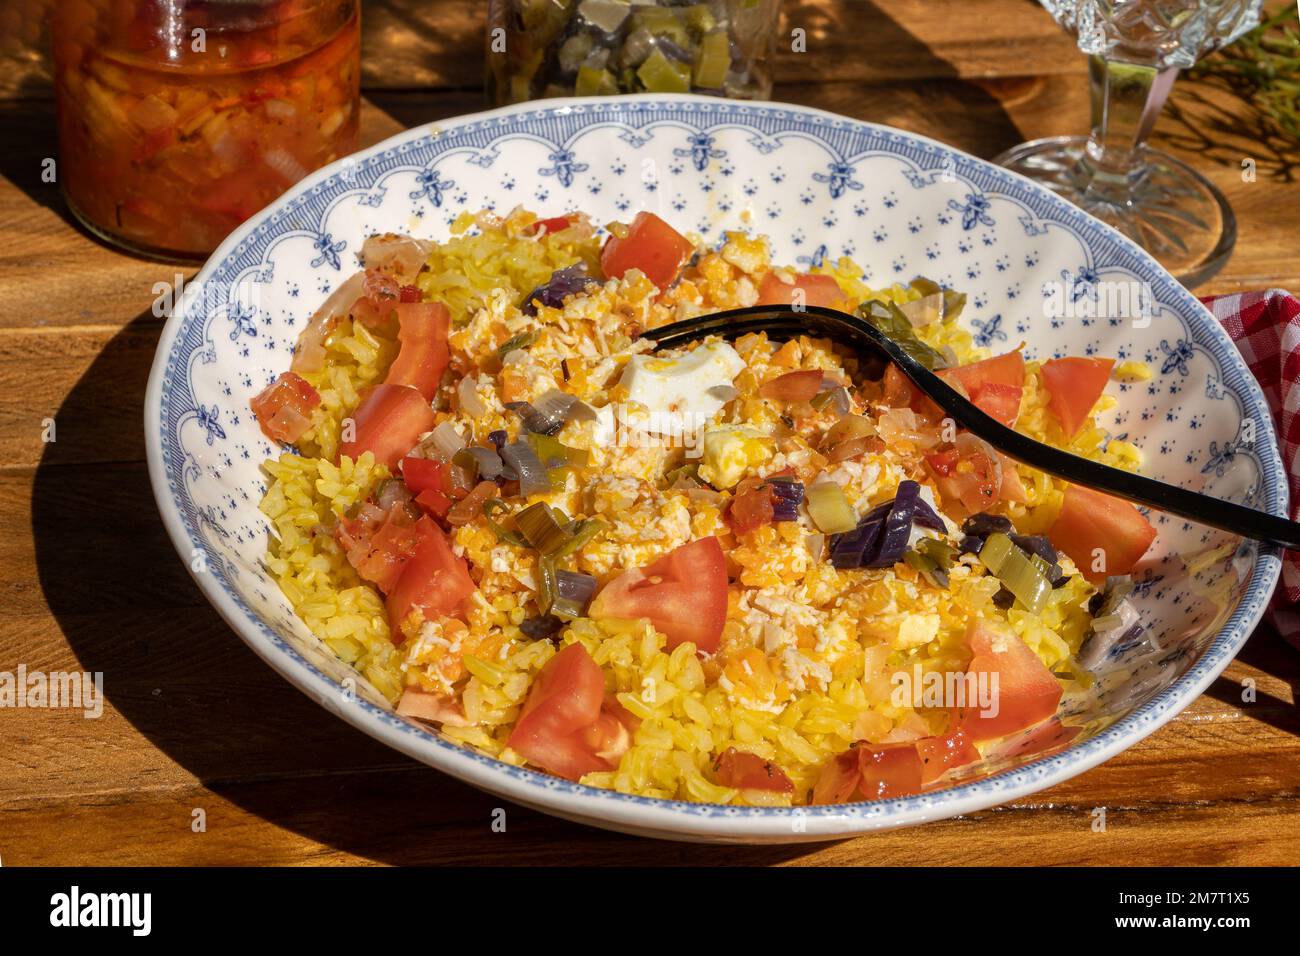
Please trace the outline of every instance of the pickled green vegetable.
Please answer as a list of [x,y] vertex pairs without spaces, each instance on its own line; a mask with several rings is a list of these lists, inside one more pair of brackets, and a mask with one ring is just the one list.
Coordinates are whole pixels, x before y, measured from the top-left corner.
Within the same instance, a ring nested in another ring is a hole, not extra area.
[[[777,28],[757,2],[721,3],[702,0],[501,0],[489,21],[490,90],[497,104],[560,95],[609,95],[618,93],[703,91],[732,97],[765,98],[770,95],[770,82],[763,68],[762,32]],[[507,31],[503,45],[498,31]]]
[[731,65],[730,48],[730,40],[725,30],[707,34],[701,42],[694,70],[694,82],[699,87],[709,89],[722,88]]
[[690,35],[685,21],[679,16],[676,9],[657,6],[642,6],[637,8],[632,17],[634,25],[649,31],[652,35],[665,37],[684,48],[690,44]]
[[702,3],[685,8],[686,23],[695,34],[707,34],[715,28],[717,21],[708,4]]
[[943,355],[920,339],[906,315],[902,313],[896,305],[879,300],[870,300],[859,305],[859,314],[894,342],[906,353],[927,368],[933,370],[948,367]]
[[584,65],[578,71],[574,93],[579,96],[608,95],[618,94],[619,90],[617,78],[608,70],[589,67]]
[[657,47],[637,70],[637,75],[647,91],[657,93],[683,93],[690,91],[690,70],[689,66],[670,59]]

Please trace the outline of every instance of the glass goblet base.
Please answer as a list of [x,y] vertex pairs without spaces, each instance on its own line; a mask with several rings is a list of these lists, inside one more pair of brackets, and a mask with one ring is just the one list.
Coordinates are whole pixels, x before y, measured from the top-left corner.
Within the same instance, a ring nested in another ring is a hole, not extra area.
[[1236,221],[1225,197],[1211,182],[1183,162],[1163,152],[1144,146],[1139,147],[1128,170],[1117,173],[1100,168],[1088,148],[1088,136],[1042,138],[1019,145],[999,156],[993,161],[1053,190],[1130,238],[1152,255],[1189,289],[1214,275],[1228,260],[1236,239]]

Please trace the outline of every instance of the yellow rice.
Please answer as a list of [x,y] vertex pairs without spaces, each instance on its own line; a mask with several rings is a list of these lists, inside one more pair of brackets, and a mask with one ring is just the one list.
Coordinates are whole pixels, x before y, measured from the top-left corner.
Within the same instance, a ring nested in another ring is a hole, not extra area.
[[[973,561],[955,565],[945,591],[929,585],[902,566],[881,571],[841,571],[807,558],[806,529],[785,522],[759,528],[729,554],[740,570],[717,658],[703,662],[688,644],[667,653],[664,638],[646,622],[581,619],[568,626],[558,643],[582,642],[602,668],[608,689],[641,723],[617,770],[587,775],[584,782],[640,795],[724,803],[791,803],[787,795],[721,788],[708,773],[715,756],[734,746],[779,763],[795,784],[795,803],[803,803],[824,762],[859,739],[882,742],[944,732],[948,716],[892,703],[889,675],[897,670],[961,671],[970,659],[963,635],[972,617],[1003,621],[1055,672],[1087,680],[1072,658],[1087,631],[1090,586],[1077,574],[1053,593],[1041,617],[992,604],[1000,584]],[[555,644],[527,639],[518,626],[531,613],[533,558],[503,545],[482,519],[455,530],[452,545],[469,560],[477,585],[467,622],[429,623],[394,647],[381,596],[354,572],[328,528],[389,475],[367,455],[335,465],[341,421],[357,406],[359,389],[383,377],[396,344],[345,320],[328,341],[326,368],[308,377],[323,398],[299,451],[265,463],[270,487],[261,506],[275,530],[265,562],[308,627],[392,702],[409,686],[458,696],[470,727],[443,727],[442,734],[513,764],[524,761],[505,744],[535,674],[557,651]],[[619,397],[602,388],[592,368],[612,359],[616,367],[635,349],[629,331],[755,301],[757,278],[769,268],[765,241],[733,233],[723,249],[703,255],[695,269],[663,297],[643,278],[607,282],[559,310],[542,307],[534,320],[518,311],[520,296],[572,262],[598,263],[599,241],[583,228],[540,239],[525,234],[534,216],[518,210],[505,219],[462,217],[451,240],[436,246],[418,283],[426,299],[446,302],[453,316],[452,356],[483,356],[509,334],[540,332],[521,362],[479,386],[489,413],[470,422],[443,397],[434,407],[465,434],[519,428],[498,394],[507,387],[519,398],[535,398],[561,377],[561,358],[575,359],[566,389],[597,405]],[[604,516],[612,528],[580,554],[576,568],[605,579],[722,527],[720,508],[660,491],[667,457],[662,450],[596,448],[588,425],[571,422],[559,436],[568,446],[589,447],[594,461],[588,481],[544,497],[571,516]],[[1091,422],[1067,443],[1047,406],[1036,363],[1030,361],[1017,428],[1028,434],[1110,464],[1133,468],[1138,450]],[[771,366],[776,345],[751,335],[735,343],[748,366],[738,380],[740,417],[761,425],[775,413],[754,395],[758,383],[786,369]],[[1063,483],[1018,465],[1029,501],[1007,510],[1022,533],[1045,532],[1060,506]],[[848,477],[859,510],[890,497],[903,472],[892,448]],[[918,294],[901,286],[873,291],[849,259],[822,266],[854,302],[878,296],[904,302]],[[952,350],[963,364],[988,356],[954,323],[926,328],[929,344]],[[798,366],[842,371],[845,361],[824,344],[801,339]],[[761,635],[773,625],[795,635],[796,659],[765,655]],[[782,457],[764,452],[748,473],[774,472]],[[1122,374],[1141,377],[1139,365]]]

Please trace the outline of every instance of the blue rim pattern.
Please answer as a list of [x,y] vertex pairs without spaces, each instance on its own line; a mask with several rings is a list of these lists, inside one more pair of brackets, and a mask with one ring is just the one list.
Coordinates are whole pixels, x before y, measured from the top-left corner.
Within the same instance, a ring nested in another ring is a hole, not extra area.
[[[1092,265],[1118,268],[1150,284],[1159,302],[1182,320],[1189,341],[1212,356],[1223,384],[1261,426],[1259,503],[1272,513],[1285,514],[1286,482],[1264,397],[1227,336],[1198,301],[1140,249],[1054,195],[1009,172],[921,137],[804,108],[663,97],[643,97],[601,101],[573,101],[573,105],[512,107],[447,123],[433,135],[403,134],[361,154],[341,172],[322,171],[290,191],[265,218],[258,217],[230,237],[200,274],[199,280],[229,281],[265,259],[266,251],[284,235],[277,227],[302,221],[307,208],[320,208],[355,190],[355,176],[379,183],[386,170],[453,150],[472,149],[489,156],[494,142],[523,124],[560,148],[595,122],[623,124],[631,137],[651,122],[670,122],[698,129],[701,136],[716,128],[741,126],[759,136],[800,135],[816,141],[844,163],[879,152],[907,156],[920,171],[948,170],[984,193],[1015,201],[1039,224],[1063,224],[1099,256]],[[184,476],[192,464],[178,438],[181,425],[197,413],[189,375],[190,363],[204,355],[208,329],[203,317],[177,312],[160,341],[146,409],[147,439],[158,502],[165,516],[179,519],[179,526],[170,527],[180,554],[204,552],[213,559],[210,573],[194,577],[234,628],[269,662],[304,686],[326,707],[365,730],[376,724],[387,729],[386,740],[413,756],[434,747],[478,782],[504,774],[521,783],[543,804],[557,794],[641,807],[662,813],[744,820],[837,819],[884,822],[903,813],[923,817],[974,797],[993,803],[1084,770],[1157,728],[1185,705],[1227,665],[1262,614],[1280,569],[1279,554],[1265,547],[1259,551],[1245,595],[1200,659],[1166,689],[1100,733],[1057,755],[947,790],[896,800],[825,807],[775,808],[736,807],[647,798],[584,786],[506,764],[426,732],[362,698],[338,707],[327,700],[338,687],[252,610],[231,583],[224,565],[198,529],[210,520],[189,497]],[[266,643],[258,647],[249,630]],[[217,602],[216,588],[229,606]]]

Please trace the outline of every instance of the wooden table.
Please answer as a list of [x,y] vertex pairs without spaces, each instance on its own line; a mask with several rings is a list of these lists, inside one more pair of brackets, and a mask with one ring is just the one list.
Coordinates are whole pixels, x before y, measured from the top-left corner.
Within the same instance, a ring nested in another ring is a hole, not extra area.
[[[505,835],[489,827],[496,800],[390,751],[311,704],[253,656],[207,605],[164,536],[149,489],[141,433],[142,395],[162,322],[150,312],[154,282],[172,280],[176,268],[129,258],[99,244],[71,225],[55,187],[41,182],[41,160],[56,155],[50,98],[38,65],[0,82],[0,462],[0,669],[103,671],[108,704],[99,720],[59,710],[0,710],[0,859],[5,864],[661,863],[666,864],[1175,864],[1300,862],[1300,719],[1296,707],[1300,654],[1262,628],[1208,692],[1165,728],[1099,768],[1035,796],[975,815],[835,844],[780,848],[707,848],[639,840],[573,825],[511,806]],[[1041,8],[1028,0],[787,3],[789,24],[808,30],[808,52],[780,55],[776,97],[925,133],[987,158],[1027,138],[1082,131],[1088,114],[1084,60]],[[1229,267],[1202,292],[1300,285],[1295,228],[1300,216],[1299,155],[1259,143],[1251,111],[1216,87],[1184,79],[1154,137],[1212,177],[1230,198],[1240,222],[1240,240]],[[477,0],[367,3],[367,139],[482,107],[481,5]],[[1256,159],[1257,181],[1242,181],[1241,159]],[[1108,808],[1104,834],[1091,829],[1097,807]],[[1256,701],[1242,703],[1242,680],[1256,681]],[[58,424],[54,444],[41,440],[46,418]],[[193,832],[196,810],[204,811],[207,832]]]

